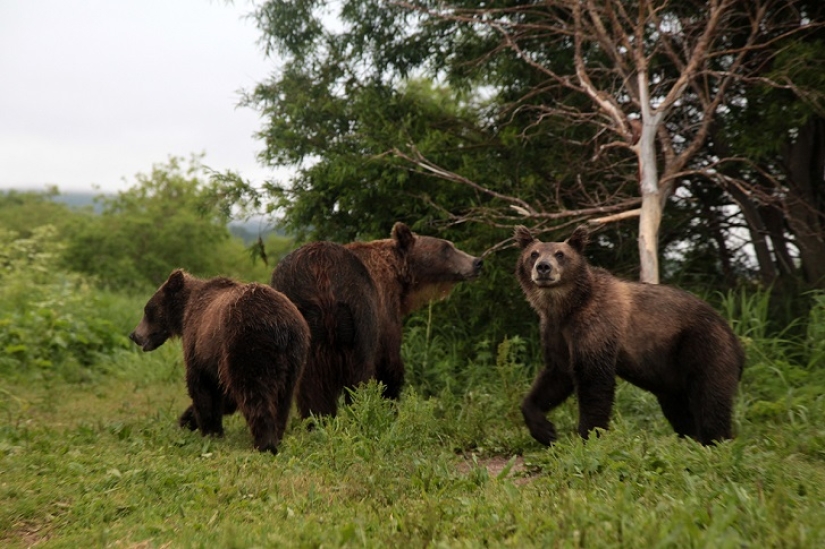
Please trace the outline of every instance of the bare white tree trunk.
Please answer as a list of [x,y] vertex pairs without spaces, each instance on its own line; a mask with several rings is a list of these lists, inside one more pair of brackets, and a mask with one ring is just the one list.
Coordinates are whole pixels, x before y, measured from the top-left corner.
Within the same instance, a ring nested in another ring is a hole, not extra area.
[[643,193],[641,213],[639,223],[639,236],[638,241],[640,256],[640,281],[644,283],[659,284],[658,241],[657,237],[662,215],[662,207],[658,192],[647,194]]
[[661,196],[656,151],[656,135],[664,115],[662,111],[655,112],[650,103],[647,72],[639,72],[637,76],[641,101],[641,131],[638,143],[634,146],[637,154],[639,166],[640,190],[642,197],[642,203],[639,222],[639,233],[638,242],[640,257],[640,281],[644,283],[659,284],[658,237],[663,211],[664,203]]

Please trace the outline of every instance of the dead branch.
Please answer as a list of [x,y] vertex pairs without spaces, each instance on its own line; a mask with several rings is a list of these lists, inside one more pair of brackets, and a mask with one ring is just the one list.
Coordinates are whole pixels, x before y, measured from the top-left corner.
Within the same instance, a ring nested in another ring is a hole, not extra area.
[[588,220],[588,223],[594,225],[602,225],[614,222],[625,220],[625,219],[638,217],[641,213],[641,208],[630,210],[608,216]]

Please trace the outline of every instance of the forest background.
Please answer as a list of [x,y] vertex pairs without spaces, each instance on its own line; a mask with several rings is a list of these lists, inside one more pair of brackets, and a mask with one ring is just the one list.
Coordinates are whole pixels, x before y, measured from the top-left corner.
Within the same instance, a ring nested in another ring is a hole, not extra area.
[[[385,545],[393,542],[471,547],[491,542],[524,546],[714,545],[815,546],[825,541],[823,396],[825,387],[825,103],[825,8],[816,1],[607,2],[478,3],[359,2],[264,2],[256,10],[265,52],[278,67],[271,79],[248,91],[243,104],[262,113],[262,163],[292,168],[290,181],[253,182],[205,168],[206,158],[171,158],[136,177],[130,190],[99,198],[94,208],[75,208],[55,200],[59,191],[0,195],[0,454],[1,540],[16,545],[71,546],[91,538],[103,545]],[[485,258],[485,275],[407,319],[403,352],[409,369],[407,390],[397,408],[382,402],[375,387],[364,388],[344,414],[310,433],[294,422],[282,453],[274,461],[252,454],[243,422],[235,417],[224,442],[176,430],[175,418],[186,402],[179,345],[169,344],[152,356],[141,355],[126,339],[149,295],[173,268],[266,282],[279,257],[304,241],[385,238],[398,219]],[[630,279],[648,276],[695,291],[725,314],[747,347],[748,361],[736,410],[737,440],[707,449],[673,436],[650,395],[621,384],[611,432],[585,445],[574,438],[575,402],[553,413],[566,437],[549,450],[536,446],[523,427],[517,405],[540,365],[536,320],[512,276],[516,254],[509,241],[513,225],[526,224],[548,239],[563,239],[581,222],[595,231],[589,261]],[[656,263],[644,265],[650,242],[639,237],[654,229]],[[248,235],[229,222],[241,218]]]

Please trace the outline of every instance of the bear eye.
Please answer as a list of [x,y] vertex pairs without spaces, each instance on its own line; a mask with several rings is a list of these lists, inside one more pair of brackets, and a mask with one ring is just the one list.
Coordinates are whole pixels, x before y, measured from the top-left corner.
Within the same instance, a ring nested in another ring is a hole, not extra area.
[[536,259],[539,257],[539,253],[537,251],[533,251],[530,255],[531,259],[535,260]]
[[557,260],[561,260],[564,259],[565,255],[562,251],[557,251],[554,255]]
[[147,305],[144,309],[144,314],[148,322],[154,322],[158,320],[160,316],[159,312],[156,307]]

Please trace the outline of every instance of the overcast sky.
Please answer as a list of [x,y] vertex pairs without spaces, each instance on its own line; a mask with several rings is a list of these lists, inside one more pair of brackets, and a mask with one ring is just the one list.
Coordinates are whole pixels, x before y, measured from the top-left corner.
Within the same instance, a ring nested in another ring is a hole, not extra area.
[[272,174],[255,160],[263,145],[252,136],[262,126],[255,110],[237,107],[242,89],[248,90],[271,74],[274,63],[266,59],[257,41],[261,35],[252,21],[243,17],[253,9],[247,1],[236,0],[233,6],[218,0],[0,0],[0,189],[39,189],[56,184],[61,191],[82,190],[118,191],[132,185],[135,173],[149,173],[153,164],[164,163],[170,155],[188,157],[193,153],[205,152],[204,164],[219,171],[232,169],[257,182]]

